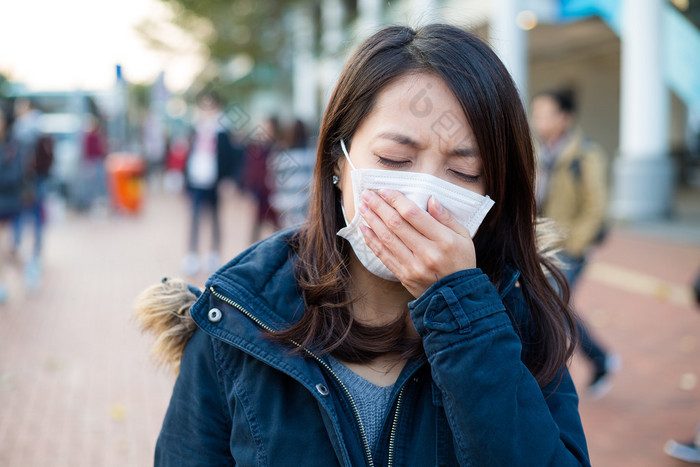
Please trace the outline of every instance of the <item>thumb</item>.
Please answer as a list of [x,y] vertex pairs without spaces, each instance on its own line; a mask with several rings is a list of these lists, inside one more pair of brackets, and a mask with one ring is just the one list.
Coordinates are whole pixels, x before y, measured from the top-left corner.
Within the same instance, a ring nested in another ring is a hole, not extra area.
[[458,222],[446,208],[433,196],[431,196],[428,201],[428,211],[431,215],[433,217],[442,224],[459,234],[466,237],[471,237],[469,230]]

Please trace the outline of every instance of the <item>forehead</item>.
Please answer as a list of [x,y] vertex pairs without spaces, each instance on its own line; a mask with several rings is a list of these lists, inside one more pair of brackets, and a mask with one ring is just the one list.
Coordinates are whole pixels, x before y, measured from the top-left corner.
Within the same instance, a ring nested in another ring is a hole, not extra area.
[[544,112],[544,111],[552,113],[560,111],[559,105],[554,98],[548,95],[541,95],[534,98],[532,102],[532,108],[533,112],[536,111]]
[[432,138],[437,137],[445,143],[457,144],[466,139],[473,140],[472,130],[460,103],[442,78],[432,73],[411,73],[399,77],[379,91],[372,111],[364,120],[358,129],[380,133],[388,128],[407,131],[420,138]]

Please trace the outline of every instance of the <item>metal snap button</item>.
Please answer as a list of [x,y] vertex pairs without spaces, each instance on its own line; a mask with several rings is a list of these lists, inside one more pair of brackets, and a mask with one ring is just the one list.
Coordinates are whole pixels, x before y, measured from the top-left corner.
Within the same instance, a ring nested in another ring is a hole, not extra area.
[[214,323],[218,323],[222,318],[222,312],[217,308],[213,308],[209,310],[208,314],[208,318],[210,322]]
[[318,393],[323,396],[327,396],[329,395],[329,391],[327,387],[324,384],[320,383],[315,386],[315,387]]

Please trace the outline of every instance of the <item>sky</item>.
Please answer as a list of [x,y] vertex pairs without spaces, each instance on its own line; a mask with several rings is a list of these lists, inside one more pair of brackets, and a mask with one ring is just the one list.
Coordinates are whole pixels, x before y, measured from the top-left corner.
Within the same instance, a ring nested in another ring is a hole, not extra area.
[[8,75],[11,80],[25,84],[31,91],[68,90],[106,90],[114,86],[116,64],[121,63],[124,75],[129,82],[150,83],[164,70],[167,88],[175,92],[185,90],[204,63],[195,42],[186,34],[167,27],[162,37],[177,51],[167,52],[150,49],[133,28],[146,18],[166,24],[171,12],[157,0],[0,0],[0,73]]

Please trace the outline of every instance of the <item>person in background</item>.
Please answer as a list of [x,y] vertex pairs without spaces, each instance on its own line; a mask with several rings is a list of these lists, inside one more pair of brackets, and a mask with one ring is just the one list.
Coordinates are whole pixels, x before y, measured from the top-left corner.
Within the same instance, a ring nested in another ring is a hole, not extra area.
[[167,145],[167,151],[165,164],[164,187],[165,191],[169,193],[180,193],[184,186],[186,165],[189,151],[189,145],[188,138],[183,135],[175,135]]
[[[138,299],[139,320],[156,333],[161,356],[179,372],[156,446],[155,466],[195,465],[348,466],[382,465],[441,466],[590,466],[576,390],[566,367],[575,339],[566,283],[560,271],[538,250],[533,191],[534,158],[527,118],[516,87],[505,66],[483,40],[454,26],[435,24],[416,29],[394,26],[382,29],[359,46],[342,71],[321,123],[309,214],[299,229],[285,229],[249,248],[208,279],[205,291],[168,277],[148,290]],[[555,275],[563,296],[549,283],[544,269]]]
[[[672,440],[667,441],[664,446],[664,452],[671,457],[690,463],[700,464],[700,423],[698,423],[692,440],[683,442]],[[697,274],[693,286],[693,291],[696,305],[700,305],[700,273]]]
[[[23,167],[18,144],[13,138],[10,117],[4,109],[0,106],[0,229],[4,229],[22,210],[22,201],[21,197],[23,178]],[[0,305],[8,300],[9,291],[3,280],[4,266],[6,255],[0,250]]]
[[85,200],[88,208],[93,209],[97,214],[101,210],[105,210],[107,205],[107,194],[105,164],[105,159],[108,150],[106,139],[102,130],[100,119],[97,115],[90,114],[87,119],[83,142],[83,167],[86,185],[84,188],[86,193]]
[[[39,121],[41,117],[41,113],[29,98],[16,98],[14,105],[15,117],[13,127],[13,138],[17,142],[22,160],[24,178],[22,192],[22,211],[14,218],[14,241],[13,250],[19,257],[24,227],[24,223],[27,218],[32,218],[34,227],[34,238],[33,247],[28,260],[24,261],[24,278],[25,286],[30,290],[35,290],[40,286],[42,272],[41,257],[43,242],[45,219],[44,205],[53,150],[51,140],[41,133]],[[40,159],[50,159],[50,162],[41,164],[40,171],[37,163]]]
[[[591,250],[599,241],[604,232],[607,196],[606,157],[600,147],[584,135],[581,129],[576,126],[574,97],[572,92],[567,90],[556,90],[539,93],[535,96],[532,103],[532,128],[539,142],[537,162],[536,199],[540,215],[555,222],[564,235],[563,243],[557,256],[572,291],[574,290]],[[576,322],[581,350],[593,367],[593,374],[588,387],[589,394],[595,399],[604,396],[611,387],[611,375],[619,369],[620,359],[618,355],[609,353],[592,335],[578,316]]]
[[182,271],[189,276],[197,274],[201,268],[199,253],[199,233],[200,219],[203,209],[209,209],[212,226],[212,243],[205,261],[205,269],[209,274],[220,266],[221,235],[219,213],[219,197],[218,190],[220,182],[224,177],[237,178],[242,156],[242,147],[234,144],[228,131],[222,124],[222,101],[219,95],[211,90],[197,96],[197,111],[194,131],[185,168],[185,177],[187,190],[191,203],[191,216],[188,252],[182,263]]
[[288,142],[285,149],[278,150],[272,156],[268,165],[268,170],[273,176],[274,186],[270,198],[270,203],[276,214],[280,229],[302,223],[306,215],[309,202],[310,187],[315,159],[314,147],[309,145],[306,127],[300,119],[296,119],[289,133]]
[[250,244],[260,240],[263,226],[267,224],[274,229],[278,229],[279,221],[275,211],[271,205],[270,198],[275,184],[269,173],[269,163],[270,157],[280,146],[280,133],[279,122],[276,116],[271,116],[264,121],[260,130],[249,143],[246,148],[245,157],[245,168],[243,174],[243,189],[252,195],[256,204],[256,211],[254,223],[251,235]]

